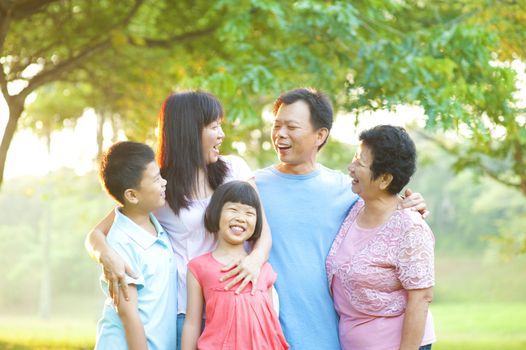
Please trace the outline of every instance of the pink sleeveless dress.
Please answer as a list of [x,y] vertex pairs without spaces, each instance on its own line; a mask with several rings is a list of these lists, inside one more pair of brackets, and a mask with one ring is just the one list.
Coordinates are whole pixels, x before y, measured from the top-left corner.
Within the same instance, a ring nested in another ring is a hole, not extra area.
[[251,288],[246,287],[239,295],[235,294],[236,286],[227,292],[224,287],[229,281],[219,282],[219,277],[225,273],[220,270],[224,265],[216,260],[210,252],[190,261],[187,268],[192,272],[200,284],[204,295],[206,317],[204,330],[198,341],[198,349],[203,350],[207,349],[220,350],[244,350],[248,349],[269,350],[289,349],[267,291],[273,284],[277,276],[269,263],[263,265],[258,281],[256,295],[251,295]]

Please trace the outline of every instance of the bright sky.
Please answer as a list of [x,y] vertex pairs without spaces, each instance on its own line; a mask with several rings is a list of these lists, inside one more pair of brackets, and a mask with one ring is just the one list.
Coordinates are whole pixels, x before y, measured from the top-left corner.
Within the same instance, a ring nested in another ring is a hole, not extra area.
[[[73,168],[77,173],[81,174],[92,169],[94,165],[93,160],[96,155],[96,117],[92,111],[88,110],[82,118],[80,118],[74,130],[66,130],[52,133],[51,142],[51,154],[48,155],[44,140],[37,137],[29,130],[17,129],[8,152],[5,171],[5,179],[26,175],[33,175],[42,176],[55,169],[63,167]],[[4,99],[0,95],[0,129],[3,135],[8,117],[8,110]]]

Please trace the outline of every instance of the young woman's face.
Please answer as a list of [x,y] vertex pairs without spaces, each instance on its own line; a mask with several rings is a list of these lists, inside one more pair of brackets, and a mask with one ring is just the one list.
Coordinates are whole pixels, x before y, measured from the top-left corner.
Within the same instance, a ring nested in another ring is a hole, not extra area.
[[227,202],[223,206],[220,218],[219,227],[218,238],[228,243],[235,245],[241,244],[250,238],[254,232],[257,220],[257,212],[255,208],[251,206],[239,203]]
[[211,164],[217,162],[219,158],[219,148],[225,136],[221,127],[221,119],[219,118],[211,123],[205,126],[202,131],[202,144],[203,158],[206,164]]

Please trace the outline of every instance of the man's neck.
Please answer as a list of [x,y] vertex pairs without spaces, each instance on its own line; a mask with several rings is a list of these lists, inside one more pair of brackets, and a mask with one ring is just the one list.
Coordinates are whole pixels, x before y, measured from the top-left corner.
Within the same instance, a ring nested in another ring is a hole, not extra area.
[[299,175],[303,175],[311,173],[319,169],[319,164],[315,162],[310,162],[308,163],[297,164],[281,163],[276,165],[275,168],[279,171],[286,174]]

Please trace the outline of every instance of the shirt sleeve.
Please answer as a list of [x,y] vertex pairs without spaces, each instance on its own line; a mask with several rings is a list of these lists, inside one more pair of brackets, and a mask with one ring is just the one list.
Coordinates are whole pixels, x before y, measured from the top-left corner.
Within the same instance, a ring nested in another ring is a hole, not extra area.
[[230,155],[227,157],[230,167],[231,175],[233,180],[238,180],[245,181],[249,180],[255,176],[252,171],[246,162],[243,158],[236,156]]
[[397,276],[405,290],[428,288],[434,285],[434,237],[429,227],[424,223],[414,223],[407,231],[403,233],[399,245],[397,260]]
[[260,274],[264,275],[265,281],[264,280],[266,289],[270,289],[274,284],[277,278],[277,274],[273,269],[269,263],[266,263],[262,268],[262,273]]
[[194,276],[200,285],[203,286],[201,279],[200,268],[199,262],[197,259],[193,259],[192,261],[191,259],[187,265],[187,270],[191,272]]
[[127,275],[125,276],[127,284],[132,284],[136,285],[137,289],[141,289],[144,285],[143,265],[141,261],[140,256],[136,251],[134,251],[130,245],[123,242],[115,242],[110,245],[115,251],[130,267],[137,275],[137,279]]

